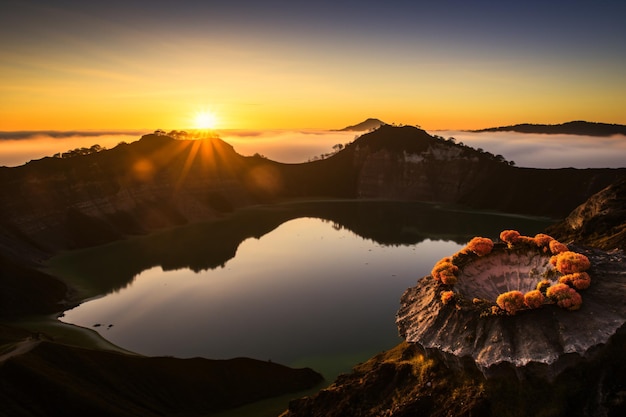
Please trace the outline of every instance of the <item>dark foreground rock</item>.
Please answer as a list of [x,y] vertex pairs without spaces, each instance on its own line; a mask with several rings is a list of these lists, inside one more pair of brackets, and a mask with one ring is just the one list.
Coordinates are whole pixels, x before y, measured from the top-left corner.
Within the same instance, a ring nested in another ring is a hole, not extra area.
[[355,368],[351,374],[341,376],[328,388],[313,396],[292,401],[281,417],[410,417],[477,416],[492,417],[553,416],[584,417],[599,416],[616,417],[626,415],[626,337],[619,333],[592,359],[581,362],[578,366],[566,369],[552,381],[532,373],[527,373],[522,380],[511,370],[486,379],[469,360],[459,361],[458,366],[453,366],[433,352],[427,352],[417,344],[402,343],[393,349],[378,355]]
[[593,195],[585,202],[572,211],[564,220],[547,229],[547,233],[563,241],[572,241],[583,242],[587,245],[608,250],[619,248],[626,250],[626,180],[611,185]]
[[[164,357],[146,357],[70,347],[39,339],[35,334],[15,345],[16,350],[27,350],[11,356],[10,352],[1,352],[0,369],[0,416],[146,416],[205,416],[217,411],[238,406],[281,394],[300,391],[315,386],[322,381],[322,376],[309,369],[292,369],[278,364],[243,358],[229,360],[183,359]],[[12,330],[11,338],[16,337],[19,330]]]
[[[578,249],[591,260],[592,268],[588,271],[592,278],[592,285],[582,292],[583,304],[579,311],[569,311],[553,305],[545,305],[539,309],[524,311],[513,316],[505,315],[481,316],[474,308],[460,309],[453,305],[444,305],[441,301],[441,288],[437,281],[429,277],[420,280],[418,285],[407,290],[402,297],[397,319],[400,335],[410,342],[416,342],[428,349],[435,349],[456,357],[471,357],[480,369],[487,373],[501,365],[511,365],[519,371],[529,364],[542,369],[548,377],[552,377],[579,359],[593,354],[596,349],[606,343],[626,322],[626,255],[621,250],[609,253],[595,249]],[[489,255],[479,260],[484,263],[501,255]]]

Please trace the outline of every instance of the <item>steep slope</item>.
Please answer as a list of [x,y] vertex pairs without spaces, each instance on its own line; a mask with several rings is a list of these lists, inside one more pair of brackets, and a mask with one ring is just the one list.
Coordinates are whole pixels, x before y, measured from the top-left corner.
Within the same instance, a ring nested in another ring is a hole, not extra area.
[[424,131],[414,127],[396,127],[385,125],[373,132],[364,135],[330,158],[303,166],[291,167],[288,176],[298,183],[290,183],[290,193],[297,189],[297,184],[301,185],[303,193],[334,195],[352,198],[375,198],[455,203],[477,208],[558,218],[565,216],[574,207],[585,201],[589,196],[617,180],[626,176],[626,169],[534,169],[513,167],[500,157],[449,141],[433,137]]
[[39,271],[31,264],[18,258],[12,257],[0,252],[0,318],[11,318],[29,314],[49,314],[62,310],[68,291],[67,286],[54,277]]
[[592,196],[585,202],[572,211],[563,221],[549,228],[548,232],[564,241],[573,241],[607,250],[618,248],[626,250],[626,181],[622,181],[609,186]]
[[0,400],[3,404],[1,416],[159,416],[168,415],[205,416],[217,411],[285,393],[299,391],[314,386],[322,381],[321,376],[309,369],[292,369],[274,363],[242,358],[227,360],[211,360],[199,358],[183,359],[164,357],[145,357],[70,347],[57,344],[32,336],[24,342],[30,345],[30,350],[0,362]]
[[592,417],[603,416],[614,417],[623,416],[626,411],[625,391],[626,359],[622,352],[626,347],[626,338],[622,333],[602,353],[587,361],[583,365],[565,370],[556,379],[551,381],[530,373],[520,380],[511,372],[487,379],[467,360],[457,359],[456,366],[440,356],[427,352],[416,344],[403,343],[356,366],[350,374],[341,375],[332,385],[314,396],[293,400],[281,417],[346,417],[350,416],[373,417],[468,417],[472,416],[491,417],[551,416],[558,417]]
[[218,139],[191,141],[181,141],[165,136],[147,135],[136,143],[119,145],[111,150],[73,158],[45,158],[20,167],[0,169],[0,183],[4,191],[0,197],[0,230],[1,234],[51,252],[60,249],[95,245],[120,238],[127,234],[145,233],[159,228],[216,217],[235,208],[260,201],[271,193],[270,186],[249,175],[258,164],[271,165],[270,161],[259,158],[245,158],[235,153],[231,146]]

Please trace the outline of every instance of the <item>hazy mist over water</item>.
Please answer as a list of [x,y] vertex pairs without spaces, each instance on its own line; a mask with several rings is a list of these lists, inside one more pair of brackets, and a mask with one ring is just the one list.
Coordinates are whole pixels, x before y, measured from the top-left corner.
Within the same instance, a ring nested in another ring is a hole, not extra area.
[[[543,168],[613,168],[626,167],[626,137],[619,135],[608,137],[594,137],[571,135],[528,134],[509,132],[432,131],[428,133],[446,138],[452,137],[466,145],[504,156],[508,160],[512,160],[520,167]],[[219,130],[219,136],[243,156],[250,156],[257,153],[273,160],[285,163],[300,163],[309,161],[333,152],[333,145],[346,145],[365,132],[348,132],[321,130]],[[89,147],[95,144],[111,149],[123,141],[130,143],[139,139],[142,135],[151,132],[125,131],[77,132],[0,132],[0,166],[19,166],[29,161],[80,147]]]

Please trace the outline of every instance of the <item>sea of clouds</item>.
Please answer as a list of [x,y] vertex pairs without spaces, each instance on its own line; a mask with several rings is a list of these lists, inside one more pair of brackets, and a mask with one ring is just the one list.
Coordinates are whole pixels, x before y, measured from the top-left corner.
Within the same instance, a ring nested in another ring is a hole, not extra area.
[[500,154],[510,161],[514,161],[516,166],[538,168],[615,168],[626,167],[626,136],[620,135],[605,137],[552,134],[530,134],[511,132],[485,132],[442,131],[430,133],[439,135],[446,138],[453,137],[460,142],[475,148],[481,148],[494,154]]
[[[428,133],[446,138],[454,137],[457,143],[461,143],[499,155],[521,167],[544,168],[611,168],[626,167],[626,137],[621,135],[609,137],[594,137],[571,135],[546,135],[503,132],[432,131]],[[285,163],[303,163],[333,152],[336,145],[345,145],[353,141],[362,133],[321,130],[221,130],[218,135],[233,147],[240,154],[250,156],[258,153],[270,159]],[[36,159],[77,148],[89,147],[95,144],[111,149],[121,142],[129,143],[140,139],[142,135],[151,132],[139,131],[86,131],[48,132],[38,131],[34,132],[0,132],[0,166],[17,166]]]
[[133,131],[0,131],[0,166],[18,166],[27,162],[78,148],[87,147],[97,144],[108,149],[112,148],[121,142],[129,143],[137,140],[146,132]]

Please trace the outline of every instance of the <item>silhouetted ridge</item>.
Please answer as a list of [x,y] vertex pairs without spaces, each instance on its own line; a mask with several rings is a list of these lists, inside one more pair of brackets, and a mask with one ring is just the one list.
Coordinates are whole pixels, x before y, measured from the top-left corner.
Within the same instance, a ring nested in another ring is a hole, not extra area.
[[365,131],[378,128],[380,126],[385,124],[384,122],[378,119],[374,118],[369,118],[364,121],[355,125],[348,126],[342,129],[339,129],[339,131]]
[[362,135],[353,142],[353,145],[360,146],[368,146],[371,151],[378,151],[382,149],[387,149],[393,151],[422,152],[426,151],[428,147],[436,144],[439,141],[425,131],[415,127],[410,126],[396,127],[389,125],[382,125],[372,132]]
[[502,132],[507,131],[524,133],[547,134],[566,134],[592,136],[610,136],[618,134],[622,135],[626,135],[626,125],[601,123],[582,121],[572,121],[567,123],[553,125],[545,124],[521,124],[483,129],[479,130],[475,130],[475,132]]
[[359,198],[453,203],[478,208],[556,217],[565,215],[591,195],[624,175],[625,170],[539,170],[514,168],[501,156],[478,150],[454,141],[432,136],[417,127],[384,125],[363,135],[329,158],[303,164],[282,164],[265,158],[240,156],[229,144],[218,138],[181,140],[158,134],[145,135],[139,141],[91,154],[69,158],[46,158],[18,167],[0,169],[0,226],[29,245],[53,252],[58,250],[99,244],[126,236],[197,221],[210,220],[241,207],[286,198]]

